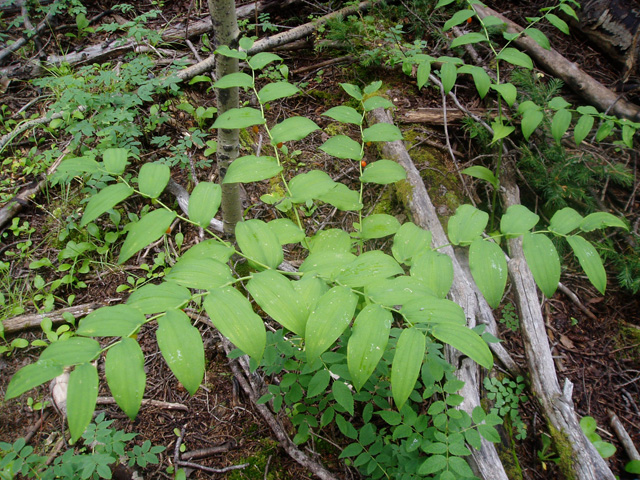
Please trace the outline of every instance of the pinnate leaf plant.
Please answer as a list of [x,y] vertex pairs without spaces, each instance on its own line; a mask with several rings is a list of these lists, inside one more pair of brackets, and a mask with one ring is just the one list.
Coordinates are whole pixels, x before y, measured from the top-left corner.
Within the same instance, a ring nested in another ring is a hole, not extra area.
[[[268,126],[264,108],[272,102],[297,94],[300,89],[285,80],[256,88],[256,72],[282,58],[270,52],[248,57],[245,51],[222,48],[217,53],[245,60],[252,73],[237,72],[217,80],[215,88],[244,87],[256,96],[259,106],[234,109],[219,116],[211,129],[264,128],[269,138],[268,153],[238,157],[230,166],[223,182],[246,183],[268,180],[281,186],[262,196],[261,201],[274,206],[283,217],[268,222],[251,218],[236,225],[235,245],[218,237],[209,227],[221,204],[221,186],[201,181],[191,193],[187,218],[159,200],[170,179],[169,167],[162,163],[144,163],[135,179],[127,172],[131,152],[124,148],[105,149],[95,169],[110,179],[87,203],[81,224],[85,226],[135,194],[147,199],[152,206],[140,219],[129,224],[117,261],[124,264],[143,248],[169,234],[176,219],[204,228],[211,237],[184,251],[160,284],[146,284],[132,293],[124,304],[100,308],[80,321],[74,335],[46,346],[37,362],[22,368],[12,378],[5,395],[8,400],[69,371],[68,420],[72,441],[79,439],[89,424],[96,404],[99,378],[96,362],[104,360],[106,381],[118,405],[132,419],[137,416],[145,390],[144,355],[137,338],[142,326],[154,322],[156,341],[169,368],[190,394],[195,394],[205,375],[205,352],[201,334],[184,310],[189,307],[206,312],[217,329],[238,348],[233,355],[244,354],[271,379],[261,400],[277,411],[284,409],[297,429],[295,443],[303,443],[319,430],[333,424],[350,441],[340,456],[372,477],[423,478],[427,475],[440,475],[441,480],[473,476],[464,458],[481,445],[481,438],[496,442],[500,440],[494,427],[502,420],[479,407],[470,415],[456,408],[464,399],[456,393],[463,385],[444,358],[442,343],[455,348],[489,370],[494,360],[480,329],[467,328],[464,309],[446,298],[454,279],[451,259],[432,246],[431,233],[410,222],[403,224],[388,214],[362,215],[364,189],[405,181],[406,171],[394,161],[383,159],[364,165],[365,143],[401,140],[401,130],[390,124],[365,125],[366,112],[393,105],[379,93],[382,81],[364,86],[340,84],[352,101],[329,109],[323,115],[359,130],[359,136],[333,135],[319,149],[359,169],[360,189],[354,190],[332,179],[325,171],[311,170],[287,179],[282,153],[286,142],[299,141],[320,128],[311,119],[294,116]],[[566,238],[592,283],[603,292],[607,281],[601,261],[591,244],[579,233],[624,223],[606,213],[583,216],[568,208],[555,213],[547,231],[534,231],[540,218],[522,205],[510,208],[501,220],[499,236],[524,236],[525,254],[542,292],[552,296],[560,276],[560,260],[549,235]],[[483,235],[489,214],[464,204],[448,222],[450,244],[468,247],[472,274],[491,307],[500,305],[507,279],[505,255],[496,241]],[[309,234],[301,219],[319,201],[343,211],[358,212],[353,230],[329,229]],[[298,244],[307,254],[297,272],[285,267],[283,245]],[[231,265],[230,258],[245,260],[249,268],[240,276]],[[373,240],[391,238],[390,252],[374,248]]]

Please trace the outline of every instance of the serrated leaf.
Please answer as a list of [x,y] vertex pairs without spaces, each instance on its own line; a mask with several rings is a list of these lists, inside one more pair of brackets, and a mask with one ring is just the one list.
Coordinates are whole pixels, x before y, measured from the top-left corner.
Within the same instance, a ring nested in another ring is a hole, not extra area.
[[92,196],[86,207],[81,221],[79,226],[83,227],[127,198],[134,192],[133,188],[123,183],[117,183],[106,187],[96,194]]
[[164,282],[158,285],[152,284],[147,284],[133,292],[126,301],[126,304],[135,308],[145,315],[163,312],[168,310],[180,308],[186,305],[189,301],[191,297],[190,291],[185,287],[169,282]]
[[312,362],[334,343],[337,338],[342,334],[349,324],[352,318],[357,304],[358,298],[348,287],[337,286],[332,288],[321,297],[308,318],[305,334],[305,348],[308,362]]
[[533,63],[531,59],[527,54],[516,49],[512,47],[506,47],[499,52],[496,58],[499,60],[503,60],[513,65],[518,66],[529,69],[529,70],[533,69]]
[[95,337],[126,337],[136,332],[141,325],[145,323],[145,316],[138,310],[128,305],[121,304],[112,306],[103,307],[92,312],[81,320],[76,331],[77,335]]
[[335,135],[327,140],[320,148],[324,152],[337,158],[359,160],[363,157],[363,148],[361,144],[348,137],[345,135]]
[[307,173],[296,175],[289,183],[289,188],[292,196],[291,201],[294,203],[304,203],[318,198],[333,188],[336,184],[325,171],[317,170],[313,170]]
[[578,259],[580,264],[590,281],[602,295],[605,293],[607,281],[606,273],[601,259],[598,253],[593,246],[586,240],[579,236],[575,235],[566,237],[574,253]]
[[71,366],[90,362],[96,359],[101,351],[100,344],[95,340],[89,338],[77,337],[73,337],[65,340],[60,340],[51,344],[42,352],[38,361],[48,363],[54,365]]
[[124,171],[128,162],[129,149],[124,148],[110,148],[103,151],[103,162],[107,172],[112,175],[121,175]]
[[317,199],[326,203],[333,205],[341,211],[356,211],[361,210],[363,206],[360,200],[359,192],[350,189],[345,185],[341,183],[334,183],[333,187],[326,192],[318,196]]
[[364,110],[367,112],[379,108],[385,108],[385,109],[394,107],[394,104],[389,100],[381,96],[377,95],[364,100],[363,104]]
[[156,162],[144,164],[141,168],[138,177],[138,188],[143,195],[152,198],[156,198],[165,190],[170,178],[170,169],[168,165]]
[[267,84],[259,90],[258,97],[261,104],[265,104],[277,99],[289,97],[294,95],[300,91],[300,89],[288,82],[284,81],[280,81]]
[[455,348],[472,359],[480,365],[490,370],[493,365],[493,356],[487,344],[477,333],[466,326],[448,322],[440,322],[433,325],[431,332],[435,338]]
[[364,240],[379,238],[395,234],[400,229],[400,223],[395,217],[387,214],[373,214],[363,218],[361,235]]
[[188,206],[188,213],[190,220],[203,227],[208,227],[212,219],[218,211],[221,203],[222,193],[221,186],[215,183],[209,182],[201,182],[196,185],[191,194]]
[[504,83],[500,84],[492,84],[491,88],[499,93],[507,103],[510,106],[512,106],[516,99],[517,95],[517,89],[513,84],[509,83]]
[[248,155],[238,158],[232,162],[227,171],[223,183],[247,183],[260,181],[274,177],[281,172],[283,168],[278,163],[276,157]]
[[264,221],[254,219],[240,222],[236,226],[235,234],[240,249],[249,259],[257,262],[270,268],[275,269],[283,262],[284,258],[283,251],[277,237]]
[[391,313],[377,305],[367,305],[357,316],[348,342],[347,353],[347,363],[354,387],[359,391],[372,374],[385,351],[389,336],[391,324],[393,320]]
[[158,328],[156,332],[156,337],[161,353],[167,364],[175,376],[190,394],[194,395],[204,378],[205,364],[204,346],[199,330],[192,325],[188,316],[180,310],[168,310],[165,315],[158,318]]
[[506,259],[503,251],[496,243],[479,239],[471,244],[469,251],[469,266],[475,282],[489,305],[493,308],[497,308],[500,304],[508,276]]
[[264,323],[260,317],[254,313],[250,303],[242,294],[232,287],[212,290],[204,301],[204,307],[216,328],[238,348],[251,357],[254,361],[259,362],[263,355],[266,344],[266,332]]
[[340,85],[346,93],[357,100],[362,100],[363,96],[361,91],[359,87],[355,85],[346,83],[340,83]]
[[569,127],[571,120],[571,112],[566,109],[560,109],[554,114],[551,125],[551,132],[553,137],[559,145],[561,141],[563,136],[567,131]]
[[602,229],[608,227],[617,227],[622,228],[627,231],[629,230],[627,226],[623,220],[607,212],[596,212],[588,215],[581,221],[579,228],[584,232],[590,232],[596,229]]
[[523,113],[521,123],[521,127],[523,135],[527,141],[530,137],[540,124],[544,117],[542,110],[530,109]]
[[448,233],[449,239],[453,245],[470,244],[480,236],[484,230],[488,222],[489,214],[467,204],[459,206],[454,215],[448,220]]
[[89,363],[84,363],[79,365],[70,373],[69,380],[66,403],[67,409],[67,418],[72,442],[77,441],[82,435],[91,421],[95,409],[98,392],[98,385],[99,381],[98,374],[96,367]]
[[33,388],[53,379],[63,373],[64,367],[61,365],[55,365],[43,362],[37,362],[23,367],[14,374],[7,387],[5,395],[5,400],[9,400],[16,397]]
[[382,122],[373,125],[363,130],[362,136],[363,142],[375,142],[382,141],[387,142],[399,140],[403,138],[402,134],[398,127],[388,123]]
[[543,234],[538,234],[526,233],[523,238],[523,250],[528,265],[539,288],[547,298],[551,298],[557,288],[560,279],[561,269],[560,260],[556,249],[551,240]]
[[341,284],[354,288],[361,287],[377,280],[387,278],[404,273],[402,267],[390,256],[378,250],[366,252],[357,257],[353,262],[345,266],[344,270],[337,276],[336,281]]
[[157,240],[164,235],[176,216],[175,212],[162,209],[158,209],[151,212],[142,217],[138,222],[132,224],[120,252],[118,263],[122,264],[141,249]]
[[138,343],[131,338],[126,337],[110,348],[107,353],[105,363],[105,375],[113,397],[118,405],[131,420],[135,419],[141,405],[146,383],[146,374],[144,368],[144,356]]
[[393,242],[392,251],[394,258],[399,262],[409,265],[411,265],[411,259],[418,254],[430,249],[432,238],[431,232],[423,229],[410,222],[402,225],[395,234]]
[[501,219],[500,226],[500,231],[504,234],[510,236],[519,236],[531,230],[539,222],[539,216],[531,211],[526,207],[522,205],[511,205]]
[[292,221],[286,218],[281,218],[268,222],[269,228],[274,232],[278,240],[281,245],[296,243],[301,242],[305,237],[304,231]]
[[262,125],[266,122],[260,110],[249,107],[243,107],[241,108],[233,108],[219,115],[211,128],[237,129],[246,128],[255,125]]
[[329,117],[340,122],[353,124],[357,125],[361,125],[363,120],[363,116],[358,111],[351,107],[345,106],[337,106],[330,109],[321,115]]
[[411,275],[416,277],[423,281],[427,288],[433,292],[439,298],[444,298],[448,294],[453,282],[453,266],[451,258],[447,255],[429,249],[413,257],[410,271]]
[[271,129],[272,145],[276,145],[281,142],[283,143],[289,141],[297,141],[302,139],[309,135],[312,132],[319,129],[318,125],[307,117],[290,117],[279,123]]
[[534,28],[528,28],[523,32],[531,38],[541,47],[546,50],[551,49],[549,40],[543,32],[538,29]]
[[403,330],[398,340],[392,364],[391,375],[391,387],[393,398],[398,409],[401,409],[406,402],[414,388],[419,375],[425,353],[426,341],[424,334],[419,330],[415,328],[408,328]]
[[282,61],[281,57],[273,53],[267,52],[260,52],[249,59],[248,62],[249,66],[254,70],[262,70],[266,66],[271,63],[275,61]]
[[462,307],[447,299],[440,299],[427,296],[428,297],[417,297],[411,300],[401,307],[400,313],[412,324],[420,323],[427,324],[448,323],[462,326],[466,325],[466,316]]
[[549,230],[550,230],[559,234],[564,235],[579,227],[584,218],[575,210],[569,207],[565,207],[554,214],[550,221]]
[[481,166],[473,166],[465,169],[461,171],[461,173],[477,178],[484,180],[490,183],[494,188],[498,188],[498,181],[492,171],[485,167]]
[[354,402],[353,395],[351,391],[348,387],[343,381],[338,380],[333,383],[332,387],[332,391],[334,398],[338,404],[342,406],[350,415],[354,415]]

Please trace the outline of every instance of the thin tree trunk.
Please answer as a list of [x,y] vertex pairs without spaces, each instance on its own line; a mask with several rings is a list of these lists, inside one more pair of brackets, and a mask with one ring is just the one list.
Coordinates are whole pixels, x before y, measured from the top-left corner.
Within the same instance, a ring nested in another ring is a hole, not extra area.
[[[238,47],[239,33],[234,0],[207,0],[214,30],[214,40],[216,48],[222,45],[226,45],[233,49]],[[242,209],[239,186],[238,184],[222,184],[222,209],[224,229],[225,234],[233,235],[237,222],[242,221]],[[229,166],[238,156],[239,148],[239,130],[218,129],[217,167],[220,180],[222,182]],[[239,102],[238,87],[223,89],[216,89],[218,116],[233,108],[238,108]],[[219,79],[228,74],[238,72],[238,59],[216,55],[216,77]]]

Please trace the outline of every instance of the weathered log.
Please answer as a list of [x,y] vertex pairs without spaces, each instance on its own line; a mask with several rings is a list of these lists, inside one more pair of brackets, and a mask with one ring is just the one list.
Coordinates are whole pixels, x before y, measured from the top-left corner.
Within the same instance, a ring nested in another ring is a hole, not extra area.
[[[397,116],[398,121],[405,123],[424,123],[432,125],[444,125],[445,121],[443,108],[441,106],[436,108],[422,108],[411,110],[401,111]],[[447,109],[447,123],[452,123],[460,121],[467,116],[467,113],[453,109]],[[471,109],[470,110],[473,114],[483,117],[487,114],[487,110],[479,108]]]
[[66,321],[63,314],[71,314],[76,318],[85,316],[105,305],[95,302],[85,304],[76,305],[46,313],[38,314],[27,314],[14,317],[3,320],[2,324],[5,333],[13,333],[32,328],[38,328],[44,318],[49,318],[54,325]]

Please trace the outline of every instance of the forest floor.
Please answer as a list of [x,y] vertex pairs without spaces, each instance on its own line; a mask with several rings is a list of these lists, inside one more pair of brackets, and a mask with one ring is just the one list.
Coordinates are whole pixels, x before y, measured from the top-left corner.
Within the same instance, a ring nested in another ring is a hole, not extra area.
[[[198,461],[201,465],[218,469],[248,463],[247,468],[216,474],[215,478],[305,479],[314,477],[284,453],[265,423],[235,382],[217,334],[205,321],[197,323],[205,340],[207,368],[202,388],[191,397],[170,372],[153,339],[146,340],[144,329],[139,336],[146,358],[147,385],[145,398],[183,405],[185,410],[168,409],[161,406],[144,405],[133,423],[114,405],[98,405],[97,412],[104,412],[116,428],[138,433],[137,444],[145,440],[166,447],[159,465],[145,468],[144,478],[170,478],[165,469],[173,462],[177,435],[181,430],[187,451],[220,446],[220,452]],[[610,460],[613,471],[624,478],[625,453],[609,426],[608,409],[616,413],[638,446],[640,441],[640,298],[619,286],[611,270],[606,297],[599,294],[573,263],[563,271],[562,282],[578,296],[592,315],[587,315],[562,291],[544,301],[543,310],[559,377],[571,379],[576,410],[582,416],[592,416],[598,421],[600,435],[619,449]],[[285,113],[309,117],[324,129],[332,127],[322,112],[348,99],[338,84],[342,82],[365,84],[380,78],[386,95],[403,111],[440,105],[440,92],[416,88],[415,80],[403,75],[399,68],[363,64],[364,56],[318,69],[317,64],[344,54],[330,49],[279,51],[295,82],[306,82],[305,93],[282,103],[268,113],[272,121]],[[13,232],[5,225],[1,230],[0,261],[11,262],[11,281],[21,283],[24,294],[33,300],[33,271],[28,264],[48,256],[54,263],[62,247],[57,238],[66,226],[61,220],[80,210],[78,184],[72,184],[70,188],[50,187],[19,214],[19,225],[29,225],[29,232]],[[403,124],[409,150],[442,217],[450,216],[464,199],[455,166],[446,151],[442,125]],[[11,442],[31,434],[30,444],[49,455],[65,430],[62,419],[50,405],[40,411],[27,404],[27,396],[38,402],[48,401],[49,389],[43,386],[13,401],[0,400],[0,441]],[[92,263],[89,273],[77,275],[87,288],[68,289],[56,296],[55,309],[66,306],[60,301],[73,293],[75,305],[95,302],[115,304],[125,301],[127,294],[117,290],[131,278],[146,278],[147,274],[139,264],[153,265],[162,245],[122,267],[110,262]],[[552,460],[541,461],[542,438],[547,428],[535,402],[529,399],[519,407],[528,437],[515,445],[524,480],[561,478]],[[620,79],[620,68],[580,37],[549,33],[553,47],[611,89]],[[293,148],[289,164],[292,171],[320,166],[334,178],[348,184],[358,184],[358,171],[317,155],[317,148],[327,134],[320,130]],[[44,93],[26,80],[11,80],[3,96],[4,119],[23,108],[28,115],[46,113],[47,101],[40,98]],[[9,379],[18,369],[36,360],[41,349],[29,346],[0,356],[0,398],[4,396]],[[457,168],[467,167],[480,152],[459,122],[448,126],[454,152],[462,152]],[[604,202],[612,195],[619,195],[619,203],[629,205],[625,213],[632,225],[640,214],[640,198],[635,197],[637,186],[637,154],[632,155],[634,182],[629,188],[611,187]],[[180,2],[168,2],[161,16],[150,21],[149,27],[160,29],[172,18],[189,10],[191,19],[207,17],[206,7]],[[258,201],[269,185],[248,184],[244,201],[246,218],[271,218],[275,212]],[[389,188],[366,193],[365,211],[388,211],[398,216],[405,215]],[[306,221],[310,229],[349,224],[355,219],[326,205],[318,208]],[[519,333],[508,328],[509,313],[502,308],[495,314],[504,321],[498,334],[514,358],[527,369]],[[272,24],[291,26],[312,14],[323,14],[314,2],[304,2],[303,12],[286,9],[271,13]],[[71,51],[104,40],[99,35],[73,39],[59,32],[57,42],[49,42],[46,52]],[[338,460],[339,448],[331,447],[320,456],[323,464],[341,478],[360,478],[359,474]],[[520,23],[542,6],[534,0],[509,11],[512,2],[495,2],[491,7]],[[214,106],[216,98],[199,83],[183,90],[193,105]],[[14,191],[35,179],[27,173],[10,171],[10,163],[4,162],[0,176]],[[191,117],[175,110],[176,122],[162,127],[174,140],[195,124]],[[27,138],[13,143],[0,154],[0,160],[27,153],[35,145]],[[5,336],[7,344],[19,337],[31,342],[45,337],[39,328]],[[197,229],[182,227],[184,249],[196,242]],[[6,304],[0,312],[1,320],[15,315],[9,310],[9,285],[3,285]],[[480,105],[470,89],[458,91],[469,107]],[[110,5],[88,4],[87,19],[109,9]],[[43,308],[39,302],[26,300],[23,314],[34,313]],[[244,141],[247,152],[258,139],[254,132],[245,132]],[[184,185],[190,182],[186,170],[176,170],[173,177]],[[37,148],[44,149],[53,142],[67,141],[50,135]],[[211,478],[211,474],[196,469],[188,478]],[[570,89],[561,91],[566,100],[579,102]],[[410,25],[417,21],[409,15],[393,21]],[[479,201],[485,195],[481,186],[472,183]],[[31,245],[20,251],[17,241],[24,241],[28,235]],[[377,152],[372,146],[364,158],[375,160]],[[201,149],[193,149],[195,160],[205,160]],[[5,25],[18,13],[9,13],[0,18]],[[62,273],[50,270],[45,281],[51,281]],[[99,396],[110,396],[106,384],[101,384]],[[331,445],[335,431],[322,432]],[[206,168],[196,172],[203,179],[211,174]],[[59,23],[75,23],[73,17],[63,16]],[[154,157],[167,154],[148,149],[146,153]],[[293,264],[300,252],[287,252]],[[8,63],[18,63],[25,59],[14,55]],[[108,14],[99,21],[108,22],[113,14]],[[133,211],[139,207],[132,203],[127,207]],[[307,453],[318,455],[310,445]]]

